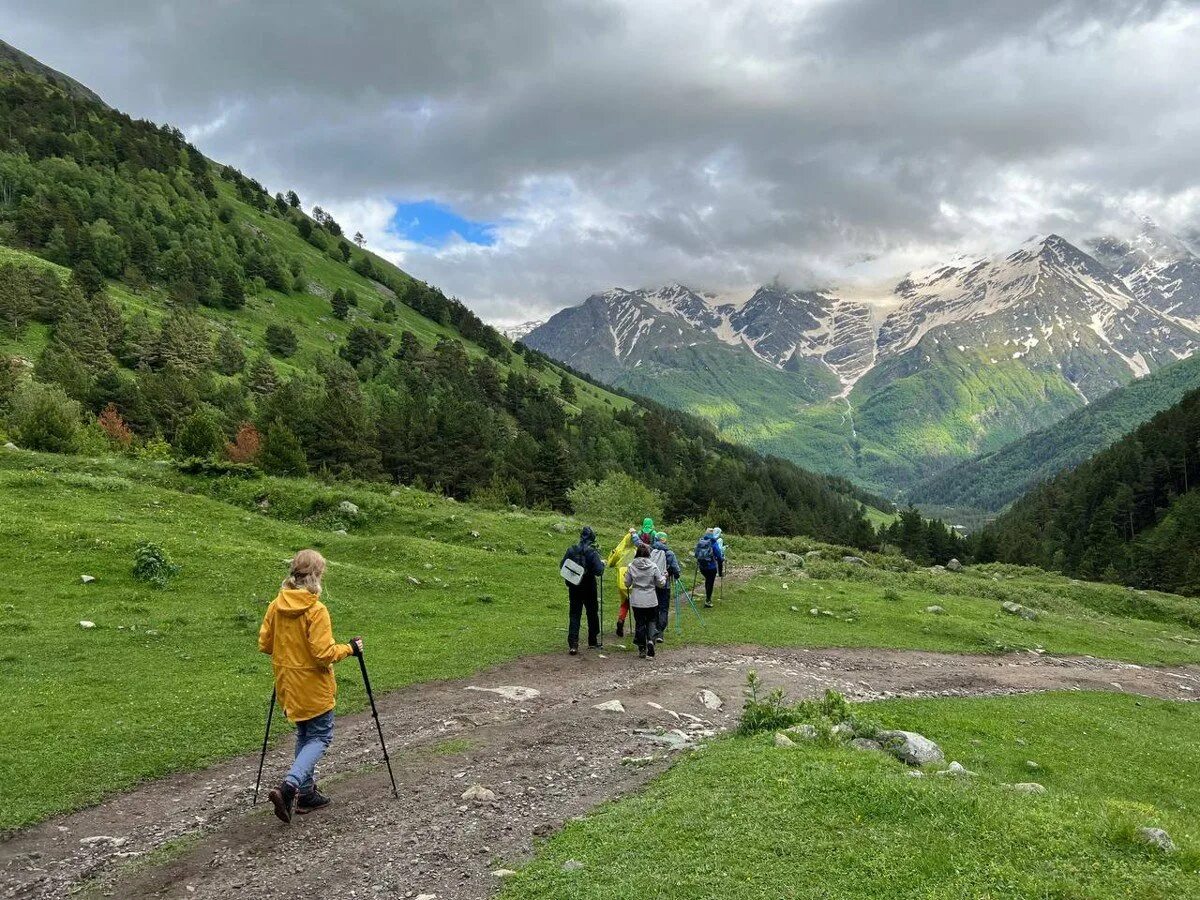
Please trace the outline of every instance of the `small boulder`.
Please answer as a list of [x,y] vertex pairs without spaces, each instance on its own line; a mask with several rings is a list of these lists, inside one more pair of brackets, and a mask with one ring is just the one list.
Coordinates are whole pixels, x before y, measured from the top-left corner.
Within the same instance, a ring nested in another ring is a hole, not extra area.
[[930,605],[925,608],[925,612],[930,614],[937,615],[941,615],[945,613],[945,611],[943,607],[939,605]]
[[461,799],[481,803],[493,802],[496,798],[495,793],[491,790],[484,787],[478,783],[474,783],[461,795]]
[[559,534],[563,534],[567,532],[567,525],[563,522],[559,521],[552,524],[552,530]]
[[702,689],[699,694],[699,700],[706,709],[713,710],[720,710],[723,706],[723,699],[714,692],[708,689]]
[[616,699],[593,705],[594,709],[607,712],[622,713],[626,712],[625,708],[620,700]]
[[1017,783],[1010,786],[1011,790],[1022,794],[1035,795],[1047,793],[1047,789],[1039,783]]
[[1142,827],[1137,830],[1136,836],[1139,841],[1155,849],[1168,853],[1175,851],[1176,846],[1168,832],[1164,829],[1152,827]]
[[784,731],[787,735],[807,740],[815,740],[818,736],[818,731],[813,725],[805,723],[790,726]]
[[849,742],[849,746],[853,749],[866,752],[871,751],[880,751],[884,748],[877,741],[865,738],[854,738]]
[[573,872],[581,870],[584,868],[584,864],[577,860],[573,859],[567,859],[562,866],[562,871],[567,872]]
[[349,500],[343,500],[338,505],[337,510],[339,513],[353,517],[358,517],[360,514],[360,510],[358,506]]
[[11,442],[7,442],[3,445],[5,450],[15,451],[19,449],[15,444]]
[[854,730],[852,726],[844,721],[833,726],[831,733],[835,738],[848,740],[854,736]]
[[1030,770],[1037,770],[1041,768],[1040,764],[1035,761],[1027,760],[1025,764],[1026,768]]
[[956,558],[951,558],[946,565],[946,570],[953,572],[960,572],[964,568],[961,562]]
[[938,775],[951,777],[970,776],[977,774],[963,767],[958,761],[952,761],[946,769],[937,772]]
[[80,580],[82,584],[89,584],[95,582],[96,580],[94,576],[84,574],[80,576]]
[[857,556],[847,555],[842,557],[842,562],[848,564],[859,566],[866,566],[867,564],[866,560]]
[[1026,620],[1037,620],[1037,612],[1034,610],[1012,601],[1004,601],[1001,605],[1002,610],[1008,614],[1018,616]]
[[944,754],[937,744],[918,733],[898,730],[880,732],[877,737],[883,748],[900,760],[910,765],[917,766],[943,762]]
[[493,876],[501,879],[513,876],[518,873],[514,870],[506,868],[501,868],[490,872]]
[[946,568],[941,565],[934,565],[929,568],[929,572],[933,574],[941,574],[946,572]]
[[791,748],[796,746],[796,743],[787,735],[781,732],[777,732],[774,737],[774,746],[778,748]]
[[408,583],[414,586],[421,586],[421,581],[414,576],[409,575],[405,577]]
[[473,530],[472,529],[469,533],[470,537],[478,539],[481,535],[479,531]]
[[822,551],[818,550],[811,550],[805,553],[805,557],[810,560],[822,558]]
[[799,555],[794,553],[782,550],[778,550],[773,552],[775,556],[788,563],[795,564],[803,562],[803,558]]
[[77,624],[82,628],[86,630],[90,629],[94,629],[96,626],[94,622],[89,620],[82,620]]

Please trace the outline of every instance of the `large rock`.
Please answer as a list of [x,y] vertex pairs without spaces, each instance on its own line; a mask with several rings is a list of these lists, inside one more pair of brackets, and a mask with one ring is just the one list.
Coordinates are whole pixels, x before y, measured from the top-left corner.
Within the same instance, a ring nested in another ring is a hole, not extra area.
[[18,446],[11,442],[7,442],[3,445],[5,450],[15,451],[19,449]]
[[803,723],[786,728],[786,734],[790,737],[798,737],[805,740],[815,740],[818,736],[818,732],[814,725]]
[[961,562],[956,558],[951,558],[946,565],[946,570],[953,572],[960,572],[964,568]]
[[343,500],[338,505],[337,510],[339,513],[353,517],[358,517],[360,514],[360,510],[358,506],[349,500]]
[[842,562],[848,564],[860,566],[866,566],[867,564],[866,560],[857,556],[847,555],[842,557]]
[[713,710],[718,710],[722,708],[724,701],[718,694],[709,689],[702,689],[699,694],[699,699],[701,703],[706,709]]
[[1026,607],[1012,601],[1004,601],[1001,605],[1002,610],[1011,615],[1015,615],[1030,621],[1037,619],[1037,614],[1035,610]]
[[481,803],[493,802],[496,798],[495,792],[477,783],[472,785],[461,795],[461,799]]
[[943,762],[944,754],[936,743],[915,732],[895,730],[881,732],[877,735],[877,739],[885,750],[907,764],[917,766]]
[[609,712],[621,713],[625,713],[625,708],[620,700],[615,699],[610,701],[595,704],[593,708],[597,710]]
[[1174,852],[1176,846],[1168,832],[1161,828],[1149,827],[1138,828],[1136,834],[1138,840],[1151,847],[1164,852]]

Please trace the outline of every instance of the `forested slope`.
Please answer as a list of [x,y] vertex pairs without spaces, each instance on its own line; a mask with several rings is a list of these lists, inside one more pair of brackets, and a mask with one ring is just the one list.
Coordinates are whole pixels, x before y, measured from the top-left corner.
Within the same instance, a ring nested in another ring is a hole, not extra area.
[[1075,469],[1063,473],[1023,497],[980,535],[977,556],[1056,569],[1072,575],[1200,595],[1200,391],[1196,391]]
[[747,531],[805,533],[861,546],[875,539],[857,504],[829,480],[721,441],[709,426],[691,417],[616,396],[509,342],[463,305],[369,253],[318,206],[306,213],[294,192],[268,194],[256,180],[207,160],[174,129],[131,119],[104,104],[0,62],[0,296],[0,408],[7,437],[30,448],[186,460],[192,469],[235,475],[241,465],[281,474],[306,473],[417,483],[484,503],[565,507],[571,485],[621,470],[661,493],[672,518],[710,516]]
[[1055,424],[1025,436],[994,452],[960,464],[915,486],[908,496],[916,504],[998,511],[1035,485],[1083,461],[1162,410],[1176,403],[1187,393],[1200,387],[1200,358],[1193,357],[1166,367],[1109,393],[1094,403],[1071,414]]

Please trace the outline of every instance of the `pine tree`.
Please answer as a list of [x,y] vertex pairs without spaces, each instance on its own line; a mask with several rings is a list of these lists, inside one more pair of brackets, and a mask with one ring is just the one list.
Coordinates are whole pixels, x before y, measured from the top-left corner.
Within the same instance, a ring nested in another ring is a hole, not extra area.
[[214,350],[214,365],[219,373],[228,376],[240,374],[246,367],[246,356],[241,341],[231,329],[226,328],[221,330],[217,338]]
[[268,474],[279,476],[301,476],[307,473],[308,467],[304,451],[296,435],[283,424],[273,423],[267,429],[258,457],[258,465]]
[[268,325],[265,334],[265,343],[268,350],[274,355],[285,358],[289,357],[295,353],[298,347],[298,341],[294,330],[289,326],[273,323]]
[[332,310],[334,317],[340,320],[345,320],[348,315],[350,305],[344,289],[338,288],[333,292],[331,299]]
[[247,375],[246,384],[250,391],[261,396],[266,396],[275,392],[279,383],[274,367],[270,360],[265,354],[261,354],[254,361]]
[[176,437],[175,444],[175,453],[180,458],[212,459],[225,445],[225,438],[218,425],[207,415],[201,412],[197,412],[188,418]]
[[565,373],[561,376],[559,392],[562,398],[568,402],[574,403],[577,398],[577,392],[573,380]]

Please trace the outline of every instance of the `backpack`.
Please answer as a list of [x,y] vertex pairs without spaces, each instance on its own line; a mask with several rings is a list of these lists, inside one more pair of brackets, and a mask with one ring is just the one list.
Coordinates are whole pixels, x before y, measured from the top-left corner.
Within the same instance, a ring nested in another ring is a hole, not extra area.
[[707,538],[702,538],[697,544],[694,553],[696,560],[701,569],[710,569],[716,566],[712,542]]
[[666,553],[663,549],[652,549],[650,557],[655,566],[662,577],[666,578],[668,574],[667,570]]
[[567,583],[573,586],[577,586],[581,583],[586,571],[584,564],[586,560],[584,551],[579,545],[575,545],[567,550],[566,556],[559,573]]

